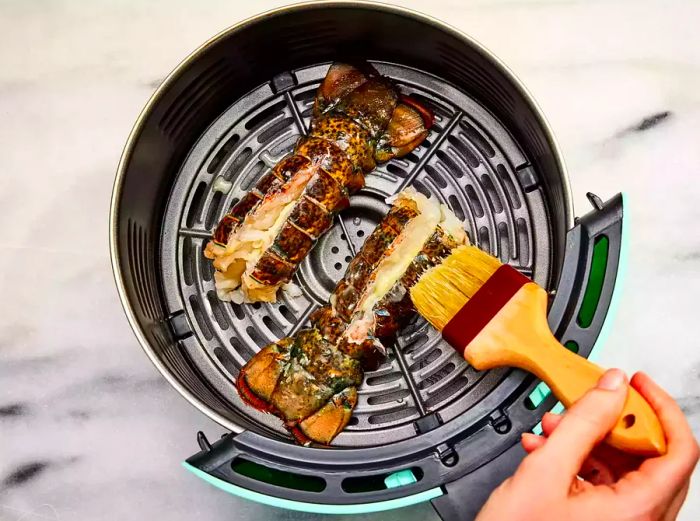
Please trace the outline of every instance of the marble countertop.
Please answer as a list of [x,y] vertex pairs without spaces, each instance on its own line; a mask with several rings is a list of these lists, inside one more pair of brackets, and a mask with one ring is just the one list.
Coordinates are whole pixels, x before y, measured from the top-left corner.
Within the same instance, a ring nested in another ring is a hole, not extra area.
[[[195,479],[180,468],[180,461],[196,450],[194,434],[200,428],[215,437],[220,429],[182,399],[148,362],[127,325],[113,284],[107,241],[108,206],[115,169],[130,127],[155,86],[192,49],[227,25],[284,2],[269,1],[243,2],[219,1],[87,2],[6,0],[0,4],[0,275],[0,487],[1,521],[165,519],[172,520],[285,519],[322,518],[274,509],[229,496]],[[619,190],[628,193],[626,222],[632,227],[630,262],[619,313],[600,361],[608,365],[649,372],[675,396],[700,434],[700,349],[691,328],[698,316],[696,301],[700,290],[700,145],[700,31],[700,2],[658,1],[501,0],[497,1],[418,0],[399,2],[450,22],[489,46],[525,81],[550,119],[568,163],[577,213],[588,211],[587,190],[608,198]],[[354,519],[437,519],[429,504],[385,514],[361,516]],[[700,519],[700,482],[697,478],[680,519]]]

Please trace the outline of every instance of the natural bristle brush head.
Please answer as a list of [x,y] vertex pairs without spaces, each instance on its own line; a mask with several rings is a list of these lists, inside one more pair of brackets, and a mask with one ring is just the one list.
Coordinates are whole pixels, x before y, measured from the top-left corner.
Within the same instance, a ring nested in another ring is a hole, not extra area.
[[440,264],[424,272],[417,283],[410,291],[412,300],[418,312],[441,332],[447,324],[502,265],[499,260],[473,245],[466,245],[457,248]]

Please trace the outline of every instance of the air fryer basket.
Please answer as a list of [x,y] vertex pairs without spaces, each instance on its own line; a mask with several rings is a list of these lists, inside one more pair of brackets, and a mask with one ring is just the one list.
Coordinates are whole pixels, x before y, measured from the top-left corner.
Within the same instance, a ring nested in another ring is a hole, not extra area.
[[[241,404],[232,384],[242,364],[264,345],[302,327],[313,309],[323,304],[363,240],[386,211],[385,197],[408,185],[448,205],[464,222],[471,239],[553,291],[565,280],[566,291],[553,305],[555,331],[572,333],[571,316],[587,267],[578,273],[577,264],[587,264],[588,230],[578,231],[583,256],[564,269],[567,234],[573,225],[573,211],[565,169],[551,134],[537,106],[511,73],[476,42],[432,19],[397,8],[377,4],[336,2],[293,6],[262,15],[224,31],[194,52],[164,81],[145,108],[131,134],[119,166],[112,204],[111,242],[115,275],[127,315],[147,354],[172,385],[197,408],[238,435],[228,450],[247,452],[253,461],[264,453],[265,464],[297,466],[309,461],[330,471],[323,498],[294,490],[288,495],[296,500],[344,503],[402,497],[401,489],[352,496],[343,492],[338,476],[417,466],[423,479],[411,488],[412,494],[449,481],[453,472],[479,467],[514,445],[518,431],[534,426],[548,402],[530,411],[523,402],[535,381],[520,371],[505,369],[481,373],[469,367],[420,319],[402,332],[380,369],[367,373],[353,421],[330,450],[292,446],[278,420]],[[263,172],[290,150],[298,136],[306,131],[315,90],[333,60],[369,59],[404,91],[424,100],[435,111],[436,123],[424,144],[405,158],[380,166],[301,266],[293,282],[304,292],[299,298],[284,294],[278,304],[234,305],[217,301],[213,284],[213,271],[201,252],[218,221]],[[580,346],[583,355],[591,349],[606,310],[595,313],[595,334]],[[477,454],[456,454],[454,446],[471,435]],[[260,492],[280,495],[276,487],[256,484]],[[489,442],[478,442],[487,426]],[[414,463],[431,460],[435,468]]]

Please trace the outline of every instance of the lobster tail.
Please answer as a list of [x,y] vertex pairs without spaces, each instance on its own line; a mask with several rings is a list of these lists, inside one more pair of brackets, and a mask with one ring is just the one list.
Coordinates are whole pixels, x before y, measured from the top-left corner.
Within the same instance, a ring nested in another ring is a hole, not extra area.
[[330,228],[335,214],[349,205],[349,195],[364,187],[364,175],[374,169],[377,163],[409,153],[425,139],[431,116],[426,108],[417,109],[419,102],[401,96],[391,81],[380,75],[368,64],[352,65],[334,62],[330,67],[316,95],[309,135],[300,139],[293,153],[282,160],[258,181],[254,189],[247,194],[222,218],[204,252],[205,256],[213,261],[217,294],[221,300],[240,302],[275,301],[278,288],[289,281],[301,261],[313,247],[318,238]]
[[394,199],[392,208],[367,239],[331,296],[330,303],[311,315],[312,326],[261,350],[241,370],[238,389],[244,399],[260,409],[272,412],[281,418],[297,440],[303,443],[313,441],[327,445],[346,426],[357,400],[357,388],[361,383],[364,370],[374,368],[385,353],[383,343],[394,336],[415,312],[408,291],[423,270],[438,264],[456,247],[468,241],[460,223],[445,206],[438,206],[412,190],[406,190]]

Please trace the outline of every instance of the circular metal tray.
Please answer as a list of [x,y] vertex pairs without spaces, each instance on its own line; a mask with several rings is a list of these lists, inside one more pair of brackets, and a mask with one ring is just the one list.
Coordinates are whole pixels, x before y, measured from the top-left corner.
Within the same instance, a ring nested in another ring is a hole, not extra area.
[[[550,223],[540,187],[529,184],[533,169],[519,146],[498,120],[476,101],[432,74],[388,63],[373,62],[379,71],[395,80],[402,92],[418,97],[435,112],[435,124],[425,142],[409,155],[380,166],[366,177],[366,187],[351,198],[351,206],[337,217],[336,223],[302,263],[293,280],[294,289],[282,293],[278,302],[237,305],[218,301],[214,288],[213,269],[201,253],[219,220],[275,161],[291,151],[297,139],[308,127],[313,98],[329,64],[321,64],[280,74],[236,101],[202,134],[181,166],[168,201],[161,236],[161,273],[168,312],[184,312],[194,335],[183,337],[179,344],[213,392],[221,400],[216,409],[231,407],[277,436],[287,436],[278,418],[255,411],[241,402],[233,386],[240,367],[262,347],[305,326],[311,312],[324,303],[361,244],[388,209],[385,198],[410,185],[430,198],[446,204],[463,221],[471,240],[545,286],[549,285],[552,242]],[[420,318],[402,331],[384,363],[375,371],[367,372],[353,417],[347,429],[335,439],[334,446],[371,446],[416,436],[416,422],[432,414],[442,424],[466,412],[499,385],[507,370],[479,373],[469,366]]]

